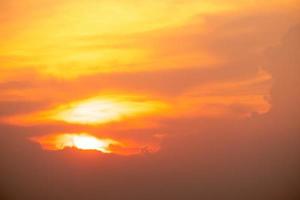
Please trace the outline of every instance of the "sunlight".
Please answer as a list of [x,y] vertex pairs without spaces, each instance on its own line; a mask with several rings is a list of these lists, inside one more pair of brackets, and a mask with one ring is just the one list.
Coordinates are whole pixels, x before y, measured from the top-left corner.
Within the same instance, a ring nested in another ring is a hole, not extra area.
[[118,121],[124,118],[143,114],[157,110],[160,106],[159,102],[147,101],[141,101],[129,100],[124,97],[115,98],[109,97],[105,98],[95,98],[79,102],[73,103],[59,107],[50,118],[54,120],[62,121],[70,123],[81,124],[100,124],[114,121]]
[[12,116],[1,120],[13,124],[30,125],[44,123],[66,123],[70,124],[93,125],[106,124],[108,123],[124,121],[125,119],[129,122],[156,114],[163,112],[170,108],[166,102],[159,100],[152,100],[147,98],[147,96],[133,95],[107,95],[97,96],[87,99],[62,103],[54,107],[44,110],[28,114]]
[[79,133],[56,133],[32,137],[31,136],[30,140],[41,145],[42,149],[52,151],[60,151],[69,148],[81,150],[87,150],[98,151],[102,153],[110,154],[114,154],[127,156],[148,153],[157,153],[160,149],[160,145],[157,141],[155,142],[148,141],[146,142],[130,140],[116,140],[113,138],[100,138],[92,135],[92,134],[84,132]]
[[83,134],[81,135],[75,135],[71,136],[72,146],[79,149],[86,150],[96,150],[100,151],[104,153],[110,153],[109,147],[112,143],[112,141],[105,140],[101,140],[95,137]]
[[110,139],[101,139],[90,135],[86,133],[65,133],[67,134],[62,134],[46,136],[40,137],[32,138],[32,140],[41,144],[44,149],[51,150],[61,150],[67,148],[76,148],[82,150],[94,150],[99,151],[103,153],[111,153],[110,146],[114,144],[118,144],[118,142]]

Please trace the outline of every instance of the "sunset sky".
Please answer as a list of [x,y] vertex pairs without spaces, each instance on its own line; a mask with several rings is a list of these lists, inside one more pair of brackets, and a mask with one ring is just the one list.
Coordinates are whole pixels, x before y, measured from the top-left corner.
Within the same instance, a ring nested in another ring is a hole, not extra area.
[[300,198],[300,122],[300,79],[300,0],[158,0],[0,0],[0,178],[0,200],[36,200],[40,199],[59,200],[103,199],[146,200],[215,200],[220,199],[241,200],[295,200]]

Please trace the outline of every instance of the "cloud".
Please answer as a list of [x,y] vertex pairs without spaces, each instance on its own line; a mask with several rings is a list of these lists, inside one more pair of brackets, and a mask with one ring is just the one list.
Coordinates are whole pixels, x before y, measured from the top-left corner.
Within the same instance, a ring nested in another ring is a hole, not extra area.
[[44,102],[39,102],[21,101],[14,101],[16,102],[10,101],[0,101],[0,116],[6,116],[19,114],[31,112],[39,110],[45,107]]
[[291,29],[281,42],[277,47],[269,50],[268,54],[270,58],[268,63],[269,65],[267,69],[273,74],[274,80],[274,86],[272,91],[273,99],[272,103],[276,106],[274,112],[279,112],[281,116],[287,114],[289,118],[294,115],[294,117],[298,116],[299,110],[296,106],[299,99],[300,90],[295,86],[299,84],[299,80],[296,74],[300,73],[299,72],[299,62],[300,64],[299,55],[299,47],[300,41],[298,35],[300,32],[299,24]]

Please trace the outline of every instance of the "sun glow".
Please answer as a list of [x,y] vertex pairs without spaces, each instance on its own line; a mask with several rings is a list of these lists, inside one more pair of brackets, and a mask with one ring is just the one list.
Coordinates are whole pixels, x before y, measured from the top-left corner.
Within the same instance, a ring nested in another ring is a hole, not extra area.
[[140,101],[130,100],[122,98],[95,98],[84,101],[78,102],[59,107],[50,117],[53,120],[63,121],[65,122],[79,124],[99,124],[106,123],[114,121],[118,121],[126,117],[130,117],[143,114],[154,111],[161,105],[157,102],[149,101]]
[[146,97],[137,95],[102,95],[79,101],[74,101],[67,103],[63,103],[55,107],[45,110],[23,115],[18,115],[3,119],[6,123],[28,125],[44,123],[66,123],[70,124],[93,125],[105,124],[113,122],[118,122],[131,119],[141,119],[144,117],[151,116],[169,109],[169,105],[163,101],[159,100],[151,100]]
[[83,131],[82,133],[58,133],[47,135],[32,137],[31,136],[30,140],[37,143],[41,145],[44,150],[55,151],[60,151],[69,148],[81,150],[87,150],[98,151],[102,153],[108,154],[129,155],[135,155],[143,153],[154,153],[160,150],[160,144],[153,142],[140,142],[128,140],[117,140],[110,138],[99,138]]
[[111,153],[110,149],[111,145],[117,145],[118,143],[117,141],[109,139],[101,139],[94,136],[92,136],[86,133],[78,133],[80,134],[73,133],[69,133],[67,134],[63,134],[47,136],[35,138],[31,139],[41,144],[44,149],[51,150],[61,150],[67,148],[76,148],[82,150],[94,150],[99,151],[103,153]]
[[105,140],[100,140],[94,137],[85,135],[76,135],[72,137],[72,146],[73,146],[79,149],[86,150],[97,150],[105,153],[109,153],[110,152],[108,149],[110,142],[104,141]]

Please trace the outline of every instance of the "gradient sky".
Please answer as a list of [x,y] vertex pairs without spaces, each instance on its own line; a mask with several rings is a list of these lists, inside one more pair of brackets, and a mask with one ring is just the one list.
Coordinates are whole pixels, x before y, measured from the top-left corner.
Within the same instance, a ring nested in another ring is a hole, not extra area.
[[[193,199],[297,200],[298,194],[300,161],[296,154],[300,151],[300,111],[299,107],[300,97],[299,83],[300,65],[300,4],[299,0],[271,0],[265,1],[251,0],[151,0],[0,0],[0,152],[3,164],[0,168],[0,195],[4,200],[19,199],[67,199],[137,199],[144,200]],[[86,141],[93,144],[91,152],[83,143],[74,145],[74,140],[87,135]]]

